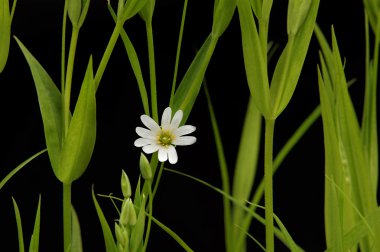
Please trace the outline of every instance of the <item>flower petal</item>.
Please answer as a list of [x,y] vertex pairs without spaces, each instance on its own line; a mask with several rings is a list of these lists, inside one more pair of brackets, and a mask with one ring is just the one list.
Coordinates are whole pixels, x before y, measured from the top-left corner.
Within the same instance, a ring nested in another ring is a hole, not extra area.
[[173,148],[175,147],[171,145],[170,147],[169,145],[168,151],[168,155],[169,161],[172,165],[173,164],[177,163],[178,159],[178,156],[175,148]]
[[170,125],[171,129],[174,130],[178,128],[183,117],[183,112],[182,110],[178,110],[173,117]]
[[151,139],[145,138],[137,138],[139,139],[135,140],[134,145],[137,147],[142,147],[146,145],[153,144],[157,141]]
[[172,144],[180,146],[190,145],[195,143],[196,142],[196,138],[192,136],[182,136],[177,138],[172,141]]
[[150,117],[146,115],[142,115],[140,118],[143,124],[148,128],[154,132],[156,132],[160,130],[160,128],[158,124]]
[[160,149],[159,147],[158,154],[158,158],[160,162],[164,162],[167,161],[168,157],[168,148],[161,147]]
[[161,125],[162,129],[168,129],[170,125],[171,118],[171,114],[172,112],[170,107],[168,107],[164,110],[161,121]]
[[159,150],[160,148],[160,146],[156,144],[150,144],[148,145],[147,145],[143,147],[143,151],[147,154],[150,154],[155,152]]
[[156,140],[157,138],[157,133],[154,132],[141,127],[136,127],[136,132],[140,137],[149,139]]
[[175,136],[179,137],[184,135],[189,134],[195,131],[196,129],[196,127],[191,125],[186,125],[182,126],[177,129],[173,132]]

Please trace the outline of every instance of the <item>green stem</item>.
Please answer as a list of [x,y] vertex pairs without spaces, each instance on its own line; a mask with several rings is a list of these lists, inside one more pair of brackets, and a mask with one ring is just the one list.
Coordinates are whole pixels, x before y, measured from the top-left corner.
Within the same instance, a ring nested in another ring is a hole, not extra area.
[[64,133],[63,137],[65,137],[67,133],[69,127],[70,111],[71,88],[72,84],[72,80],[74,65],[76,48],[79,34],[79,28],[73,26],[72,33],[68,59],[67,66],[65,82],[63,99],[64,99],[63,113],[64,119]]
[[156,182],[155,180],[155,185],[153,191],[153,199],[157,191],[158,187],[162,174],[164,166],[164,163],[161,163],[158,174],[157,175]]
[[149,194],[149,211],[147,227],[145,237],[144,243],[144,247],[142,251],[144,252],[146,251],[149,239],[150,232],[151,228],[152,217],[153,213],[153,196],[154,198],[152,191],[151,184],[151,180],[145,182],[149,183],[148,184]]
[[273,212],[273,144],[274,128],[275,120],[269,119],[265,119],[265,142],[264,165],[264,169],[265,191],[265,206],[266,240],[266,251],[270,252],[274,252],[274,235]]
[[146,31],[147,35],[148,51],[149,60],[150,80],[151,98],[152,114],[153,118],[157,123],[158,119],[157,96],[156,81],[155,60],[153,34],[152,25],[152,23],[151,22],[146,22]]
[[110,39],[108,43],[98,68],[94,79],[95,81],[95,90],[97,90],[109,60],[116,43],[119,36],[120,32],[123,27],[123,22],[122,22],[118,20],[117,19],[116,24]]
[[62,28],[62,32],[61,51],[61,89],[62,95],[64,92],[65,74],[65,61],[66,54],[65,56],[66,44],[66,32],[67,16],[68,2],[69,1],[65,0],[63,16]]
[[185,19],[187,11],[188,0],[185,0],[184,3],[182,15],[181,24],[180,29],[178,42],[177,49],[175,64],[174,74],[173,79],[172,86],[170,99],[169,106],[172,106],[172,102],[174,95],[176,87],[176,83],[177,79],[179,62],[181,47],[183,37],[183,33],[184,29]]
[[71,215],[71,183],[69,184],[63,184],[63,226],[64,246],[64,250],[62,251],[70,251],[71,241],[72,224]]

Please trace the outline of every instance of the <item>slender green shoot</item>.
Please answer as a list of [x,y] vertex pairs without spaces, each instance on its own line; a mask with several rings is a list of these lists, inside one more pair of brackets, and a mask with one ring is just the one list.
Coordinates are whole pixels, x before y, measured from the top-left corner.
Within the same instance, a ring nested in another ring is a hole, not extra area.
[[18,236],[19,248],[19,252],[24,252],[25,250],[24,246],[24,242],[22,226],[21,218],[19,209],[16,202],[14,198],[12,196],[12,198],[15,214],[17,226]]

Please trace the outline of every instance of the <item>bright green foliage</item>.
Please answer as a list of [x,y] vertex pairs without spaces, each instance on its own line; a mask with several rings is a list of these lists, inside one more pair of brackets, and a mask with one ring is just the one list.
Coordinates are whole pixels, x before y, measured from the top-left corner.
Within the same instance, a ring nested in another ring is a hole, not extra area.
[[212,36],[217,38],[221,36],[227,28],[232,18],[235,11],[236,5],[236,0],[215,0],[214,6],[213,21],[212,32]]
[[118,251],[117,246],[115,241],[111,230],[106,219],[102,210],[96,198],[93,187],[92,190],[92,196],[93,200],[96,210],[102,229],[103,233],[104,240],[105,242],[106,252],[116,252]]
[[90,3],[90,0],[68,0],[68,14],[73,26],[79,28],[83,25],[85,18],[86,18]]
[[34,227],[30,242],[29,247],[29,252],[38,252],[39,250],[40,229],[41,210],[41,196],[39,196],[39,200],[37,209]]
[[16,40],[25,56],[31,70],[35,84],[37,92],[44,128],[46,142],[50,160],[53,170],[57,177],[60,164],[60,152],[62,144],[62,109],[61,94],[60,92],[46,71],[20,41],[16,37]]
[[118,19],[124,23],[124,22],[132,17],[142,10],[142,9],[148,1],[149,0],[119,0],[118,4],[118,8],[117,15]]
[[72,207],[72,233],[71,237],[72,237],[70,249],[70,252],[82,252],[83,250],[82,242],[80,225],[78,217],[74,207]]
[[18,236],[19,248],[19,252],[24,252],[25,250],[24,246],[24,242],[22,226],[21,218],[19,209],[16,202],[14,198],[12,196],[12,198],[15,214],[17,226]]
[[288,10],[287,21],[287,30],[288,34],[297,34],[299,29],[303,24],[304,23],[310,8],[312,2],[311,1],[299,0],[289,0]]
[[[261,125],[261,116],[254,103],[251,96],[247,109],[242,134],[240,140],[240,144],[236,163],[234,173],[232,189],[232,195],[239,203],[244,204],[249,201],[257,169],[258,154],[260,145]],[[241,207],[234,205],[232,207],[232,217],[231,222],[243,229],[243,220],[250,215],[244,211]],[[235,240],[238,235],[243,235],[248,230],[242,230],[232,227],[234,238]]]
[[[295,90],[303,65],[308,49],[313,32],[319,5],[319,0],[313,0],[309,8],[306,8],[307,4],[300,5],[300,9],[292,7],[292,0],[289,4],[289,8],[288,19],[288,25],[291,30],[288,36],[288,42],[278,61],[272,78],[270,90],[271,104],[272,108],[271,115],[272,118],[277,118],[279,114],[283,111],[289,102]],[[307,17],[294,20],[289,18],[290,13],[295,16],[297,11],[303,13],[297,13],[297,15],[304,15]],[[308,2],[308,0],[303,0],[304,2]]]
[[[325,171],[326,175],[325,190],[325,210],[326,240],[328,248],[334,247],[336,248],[343,247],[343,237],[353,228],[357,225],[362,216],[366,218],[377,210],[376,192],[373,188],[370,168],[361,137],[361,130],[348,91],[348,86],[346,81],[337,43],[334,32],[332,38],[332,49],[330,49],[322,34],[317,28],[316,33],[322,48],[323,55],[321,55],[321,70],[319,70],[319,83],[322,113],[325,145]],[[368,235],[361,240],[359,244],[355,244],[352,249],[359,245],[362,251],[370,251],[371,246],[375,246],[375,252],[379,240],[373,237],[379,237],[379,225],[375,224],[372,231],[369,232],[375,235]],[[330,60],[329,65],[324,63]],[[336,188],[340,189],[338,192]],[[336,219],[339,218],[340,222]]]
[[150,23],[152,22],[153,12],[154,12],[155,4],[156,0],[148,0],[144,7],[139,11],[139,14],[145,22],[149,22]]
[[12,13],[10,13],[9,4],[9,0],[0,0],[0,73],[3,71],[7,61],[9,53],[10,42],[11,36],[11,26],[13,15],[17,1],[16,0],[13,2]]
[[60,165],[59,169],[56,173],[57,177],[64,183],[70,183],[80,177],[86,169],[91,158],[95,143],[96,135],[96,108],[95,89],[92,66],[92,58],[90,60],[78,99],[74,112],[67,134],[63,143],[60,160]]
[[364,5],[370,22],[370,24],[373,30],[375,31],[377,26],[378,26],[379,15],[380,5],[380,1],[378,0],[363,0]]

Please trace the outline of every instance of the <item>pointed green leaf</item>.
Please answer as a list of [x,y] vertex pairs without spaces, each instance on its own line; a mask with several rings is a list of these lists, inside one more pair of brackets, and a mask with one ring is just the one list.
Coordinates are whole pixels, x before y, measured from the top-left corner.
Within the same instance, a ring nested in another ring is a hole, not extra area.
[[102,229],[103,233],[104,240],[105,242],[106,252],[117,252],[118,250],[117,246],[114,239],[112,232],[105,217],[103,212],[97,200],[94,192],[94,188],[92,188],[92,196],[93,200],[96,210]]
[[295,90],[305,59],[313,32],[319,5],[319,0],[313,0],[303,24],[298,30],[296,34],[289,34],[288,38],[288,42],[280,57],[275,69],[271,83],[270,92],[271,101],[273,106],[272,111],[272,118],[277,118],[279,114],[283,111],[289,102]]
[[136,223],[131,232],[130,247],[130,251],[133,252],[137,252],[143,245],[143,239],[145,228],[145,221],[146,215],[145,211],[146,197],[145,199],[143,195]]
[[46,152],[46,149],[35,154],[23,162],[15,168],[8,174],[7,175],[4,179],[0,181],[0,190],[12,177],[30,162],[37,157],[43,153]]
[[[236,162],[234,175],[232,196],[242,204],[248,201],[252,190],[253,183],[255,178],[257,166],[258,155],[260,147],[261,121],[261,114],[257,109],[251,96],[250,98],[246,113],[245,120],[241,137],[237,160]],[[241,223],[245,213],[244,210],[239,207],[233,206],[233,211],[232,224],[242,227]],[[240,230],[232,227],[235,235],[238,233],[246,232],[248,230]]]
[[216,0],[214,4],[213,24],[212,29],[212,35],[216,37],[220,37],[224,32],[227,28],[232,18],[235,11],[236,5],[236,0]]
[[90,3],[90,0],[84,0],[84,1],[82,0],[82,8],[80,17],[78,23],[78,27],[81,27],[83,24],[87,15]]
[[174,96],[173,100],[172,111],[183,110],[183,117],[182,123],[185,123],[188,117],[198,95],[200,90],[201,85],[203,81],[205,73],[217,43],[217,39],[209,35],[208,37],[198,52],[196,56],[187,71],[183,79],[177,89]]
[[78,216],[73,206],[72,209],[72,233],[71,250],[69,251],[74,252],[81,252],[83,251],[82,244],[81,231]]
[[45,138],[49,156],[52,167],[55,174],[58,178],[60,163],[60,158],[62,131],[62,108],[61,93],[48,74],[40,64],[19,40],[15,38],[25,57],[28,63],[32,73],[37,92],[40,109],[44,126]]
[[255,103],[259,111],[266,117],[270,117],[269,108],[269,85],[267,69],[267,65],[265,59],[266,52],[263,52],[256,25],[254,19],[249,0],[237,0],[237,4],[241,29],[242,45],[246,75],[249,89]]
[[8,0],[0,0],[0,53],[0,73],[2,72],[6,64],[8,58],[9,52],[11,33],[11,16],[9,8],[9,4]]
[[96,134],[96,109],[95,88],[92,65],[92,59],[91,57],[85,76],[78,99],[73,116],[70,123],[68,132],[63,145],[61,157],[61,166],[57,177],[64,183],[70,183],[80,177],[86,169],[90,161],[95,144]]
[[30,242],[29,247],[29,252],[37,252],[39,251],[39,247],[40,229],[40,219],[41,201],[41,196],[40,194],[39,198],[37,210],[36,214],[34,227]]
[[12,196],[12,198],[15,214],[17,226],[18,236],[19,248],[19,252],[23,252],[25,251],[24,246],[24,242],[22,226],[21,218],[20,214],[19,209],[16,202],[14,198]]
[[299,252],[304,251],[300,248],[299,248],[287,230],[285,226],[282,222],[278,217],[277,215],[274,215],[274,218],[276,222],[280,228],[281,231],[287,243],[286,243],[288,247],[291,251],[292,252]]

